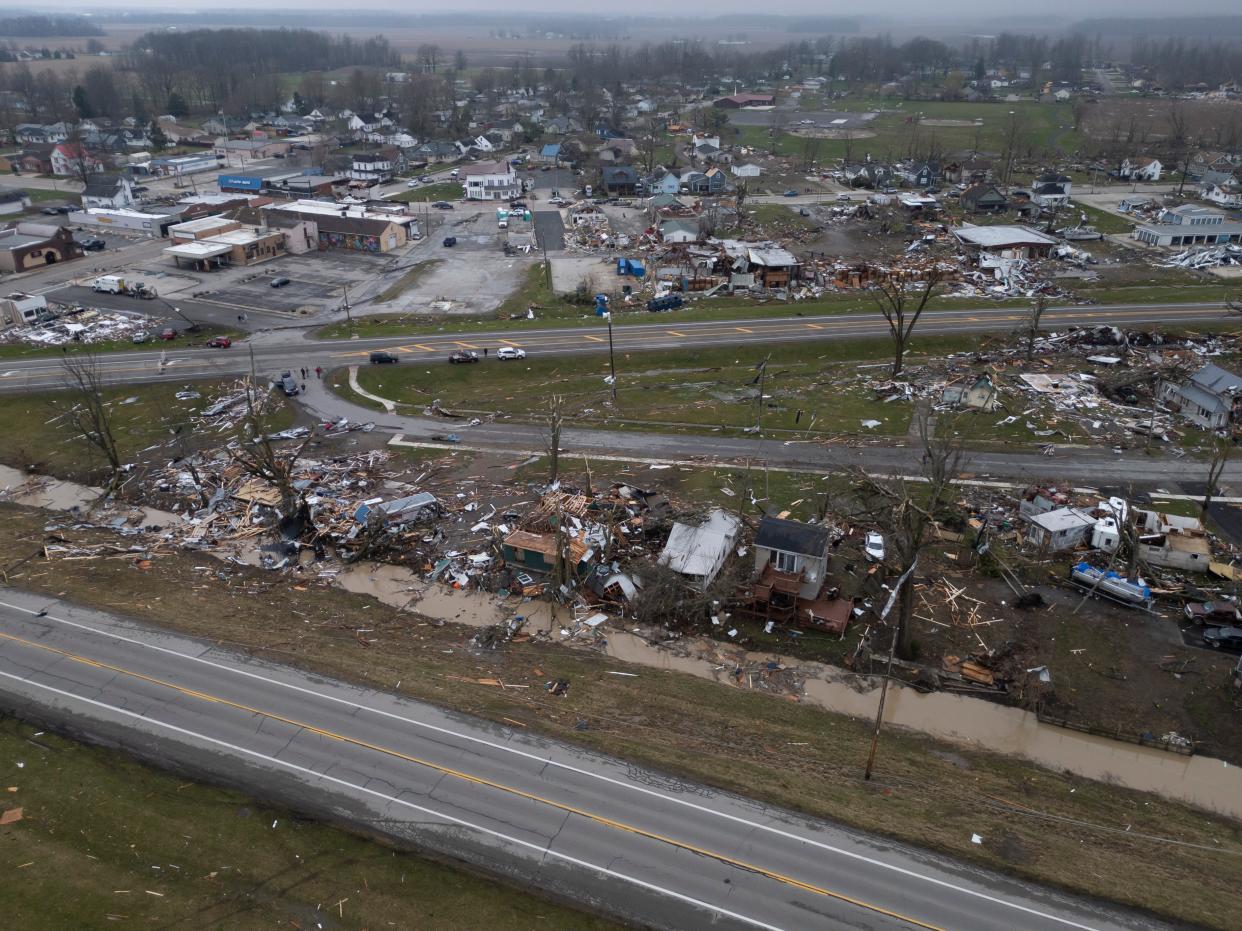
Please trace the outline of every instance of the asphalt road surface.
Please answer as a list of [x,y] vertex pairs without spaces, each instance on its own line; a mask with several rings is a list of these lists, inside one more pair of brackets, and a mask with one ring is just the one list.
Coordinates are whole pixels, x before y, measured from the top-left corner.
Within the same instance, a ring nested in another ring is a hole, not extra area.
[[[513,346],[525,349],[529,357],[607,353],[607,330],[601,321],[597,326],[512,328],[493,331],[408,337],[391,336],[345,341],[317,341],[280,336],[281,342],[256,342],[253,359],[260,373],[269,374],[290,368],[329,368],[364,363],[372,350],[383,349],[414,361],[444,361],[452,351]],[[712,347],[722,345],[757,345],[888,336],[888,325],[878,313],[806,317],[784,315],[745,320],[661,324],[659,314],[648,315],[649,323],[613,326],[614,342],[617,353]],[[242,374],[251,371],[250,355],[242,345],[229,350],[180,350],[173,346],[102,355],[99,366],[106,380],[117,383],[174,381]],[[1164,306],[1138,305],[1050,307],[1041,318],[1046,331],[1077,324],[1114,324],[1125,326],[1154,321],[1169,323],[1222,319],[1220,303]],[[1012,331],[1030,318],[1023,308],[997,307],[924,312],[917,330],[921,335]],[[0,392],[61,387],[62,369],[56,356],[0,359]]]
[[404,844],[467,860],[480,868],[646,926],[790,929],[951,929],[959,931],[1164,928],[1159,922],[1044,889],[525,733],[227,652],[212,644],[163,633],[120,618],[0,588],[0,705],[36,722],[127,749],[150,761],[233,785],[304,812],[388,833]]
[[[623,431],[572,429],[562,434],[562,448],[570,453],[668,459],[697,458],[725,463],[764,462],[771,466],[807,470],[855,466],[913,474],[920,472],[919,451],[882,440],[863,446],[823,445],[788,434],[761,438],[672,435]],[[325,368],[367,364],[370,351],[383,348],[412,363],[445,364],[451,351],[508,345],[525,349],[530,357],[605,353],[608,349],[607,333],[602,327],[511,329],[488,333],[444,334],[404,340],[394,337],[328,342],[303,341],[255,346],[254,363],[260,376],[275,377],[285,370]],[[616,353],[731,345],[754,345],[887,336],[887,325],[877,313],[837,316],[772,318],[665,325],[658,322],[613,327]],[[1109,482],[1146,487],[1184,478],[1187,464],[1175,459],[1076,447],[1059,454],[972,452],[965,468],[973,477],[1024,481],[1037,474],[1094,485]],[[250,372],[251,358],[245,347],[179,350],[173,345],[161,350],[102,355],[98,363],[105,379],[114,383],[187,382],[194,380],[231,377]],[[1155,307],[1072,307],[1048,309],[1042,320],[1050,331],[1073,324],[1131,324],[1154,320],[1185,321],[1221,318],[1220,304]],[[424,439],[446,432],[445,421],[380,414],[322,390],[322,384],[313,381],[303,403],[320,420],[376,421],[380,429]],[[919,333],[968,333],[1012,330],[1029,318],[1018,307],[926,312]],[[46,356],[27,359],[0,359],[0,392],[61,388],[64,377],[58,359]],[[543,450],[546,441],[536,426],[495,423],[454,429],[468,445],[507,451]],[[1242,461],[1226,465],[1224,479],[1242,480]],[[483,365],[506,364],[491,359]]]

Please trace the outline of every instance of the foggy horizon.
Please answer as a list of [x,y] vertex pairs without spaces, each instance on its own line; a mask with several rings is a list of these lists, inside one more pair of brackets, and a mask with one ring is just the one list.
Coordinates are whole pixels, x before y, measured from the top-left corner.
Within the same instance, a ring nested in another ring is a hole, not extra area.
[[[624,13],[586,12],[572,0],[547,0],[517,9],[504,7],[495,0],[460,0],[450,9],[433,2],[383,3],[367,0],[361,8],[349,14],[358,17],[364,27],[367,14],[450,17],[462,13],[493,13],[516,20],[548,14],[569,16],[576,20],[617,20],[629,15],[660,19],[713,21],[723,17],[746,16],[756,26],[766,17],[793,17],[838,18],[858,21],[861,32],[928,25],[959,29],[974,22],[984,31],[1009,21],[1022,29],[1053,32],[1083,20],[1116,17],[1152,19],[1239,15],[1236,7],[1221,0],[1190,0],[1173,11],[1159,0],[1113,0],[1086,8],[1070,0],[1057,0],[1036,11],[1027,5],[1002,4],[981,12],[975,4],[959,2],[938,5],[933,15],[924,4],[903,0],[885,6],[882,14],[860,13],[855,6],[843,4],[828,7],[808,0],[780,0],[757,13],[753,4],[742,0],[718,0],[705,15],[687,11],[670,12],[667,4],[651,0],[637,0],[626,7]],[[305,12],[342,13],[340,6],[332,0],[268,0],[250,7],[230,6],[173,7],[165,0],[119,4],[105,0],[52,0],[37,7],[14,3],[0,5],[2,13],[108,14],[113,18],[129,16],[140,22],[143,15],[179,17],[211,13],[222,15]]]

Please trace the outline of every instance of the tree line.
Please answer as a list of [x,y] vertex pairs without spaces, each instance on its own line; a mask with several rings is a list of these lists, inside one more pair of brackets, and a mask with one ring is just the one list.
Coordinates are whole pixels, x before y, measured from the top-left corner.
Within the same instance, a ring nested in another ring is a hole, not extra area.
[[48,16],[31,15],[0,18],[0,37],[72,37],[101,36],[105,35],[104,30],[87,18],[79,16]]

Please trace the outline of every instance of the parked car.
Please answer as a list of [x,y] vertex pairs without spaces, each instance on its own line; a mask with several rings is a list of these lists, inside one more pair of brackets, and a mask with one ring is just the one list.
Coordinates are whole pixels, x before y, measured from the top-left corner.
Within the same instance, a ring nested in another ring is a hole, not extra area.
[[446,201],[433,202],[432,206],[437,209],[444,210],[453,210],[454,206],[450,203]]
[[523,210],[527,209],[527,204],[524,202],[519,200],[511,201],[509,206],[511,210]]
[[299,386],[291,371],[287,370],[281,374],[280,385],[286,396],[291,397],[296,396],[299,392]]
[[286,286],[291,283],[290,279],[286,277],[275,277],[270,283],[271,288],[280,288]]
[[1215,649],[1226,649],[1232,651],[1242,651],[1242,627],[1226,627],[1216,628],[1206,628],[1202,634],[1202,639],[1210,646]]
[[1200,603],[1187,603],[1184,608],[1184,612],[1187,618],[1195,623],[1210,626],[1232,626],[1242,624],[1242,614],[1236,606],[1231,603],[1223,601],[1213,601]]
[[59,208],[54,206],[50,206],[41,209],[41,213],[52,216],[57,215],[61,212]]
[[849,193],[838,193],[836,200],[840,202],[848,203],[851,199]]
[[783,196],[788,197],[794,197],[798,196],[798,192],[793,189],[789,189],[784,192]]
[[411,178],[406,183],[407,188],[414,188],[418,186],[420,182],[416,179]]
[[422,175],[418,180],[423,183],[429,183],[432,179],[430,175]]
[[162,330],[159,336],[160,339],[167,341],[174,340],[177,335],[177,331],[171,327],[167,327]]
[[399,363],[399,358],[396,354],[384,351],[378,351],[370,353],[370,364],[392,364]]
[[143,344],[149,341],[150,337],[145,331],[138,331],[132,335],[132,343],[137,344]]
[[448,248],[454,247],[457,243],[457,238],[454,236],[450,236],[443,239],[443,246]]
[[866,533],[864,543],[864,553],[869,560],[876,562],[880,562],[884,560],[885,556],[885,542],[883,537],[880,533],[872,531]]
[[106,242],[101,239],[92,237],[83,240],[79,243],[85,251],[98,251],[106,249]]
[[224,336],[217,336],[210,339],[206,344],[208,348],[229,348],[232,344],[231,338]]
[[460,350],[454,352],[450,355],[448,360],[450,364],[462,364],[477,363],[481,360],[477,353],[467,350]]
[[507,346],[498,349],[495,354],[497,359],[504,361],[526,359],[526,353],[523,349]]

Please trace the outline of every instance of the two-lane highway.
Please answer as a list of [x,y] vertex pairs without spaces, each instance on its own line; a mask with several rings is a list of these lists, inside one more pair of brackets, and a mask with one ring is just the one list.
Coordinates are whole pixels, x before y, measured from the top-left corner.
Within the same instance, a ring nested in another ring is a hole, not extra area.
[[403,843],[435,851],[640,924],[655,927],[941,929],[960,931],[1164,928],[1159,922],[1074,898],[557,743],[410,701],[258,661],[122,619],[9,589],[0,589],[0,705],[38,721],[131,749],[151,761],[204,774],[308,812],[390,834]]
[[[285,369],[335,367],[365,363],[371,350],[388,350],[410,361],[444,361],[453,350],[507,347],[523,348],[531,357],[596,354],[608,352],[607,330],[602,323],[584,326],[515,328],[406,337],[395,336],[343,341],[315,341],[297,338],[275,344],[257,341],[252,355],[261,375],[274,375]],[[790,316],[787,308],[784,315],[743,320],[666,323],[651,314],[649,323],[613,325],[615,351],[632,352],[701,348],[724,345],[760,345],[887,337],[889,326],[878,312],[831,316]],[[164,348],[100,356],[100,370],[108,381],[118,383],[160,382],[239,375],[250,371],[251,359],[242,344],[226,350]],[[1126,305],[1049,308],[1041,318],[1048,331],[1083,324],[1131,325],[1154,322],[1171,324],[1220,319],[1223,305],[1216,303],[1176,305]],[[917,331],[918,335],[1004,332],[1017,329],[1030,317],[1022,308],[995,307],[924,312]],[[0,392],[61,387],[64,375],[56,356],[0,359]]]

